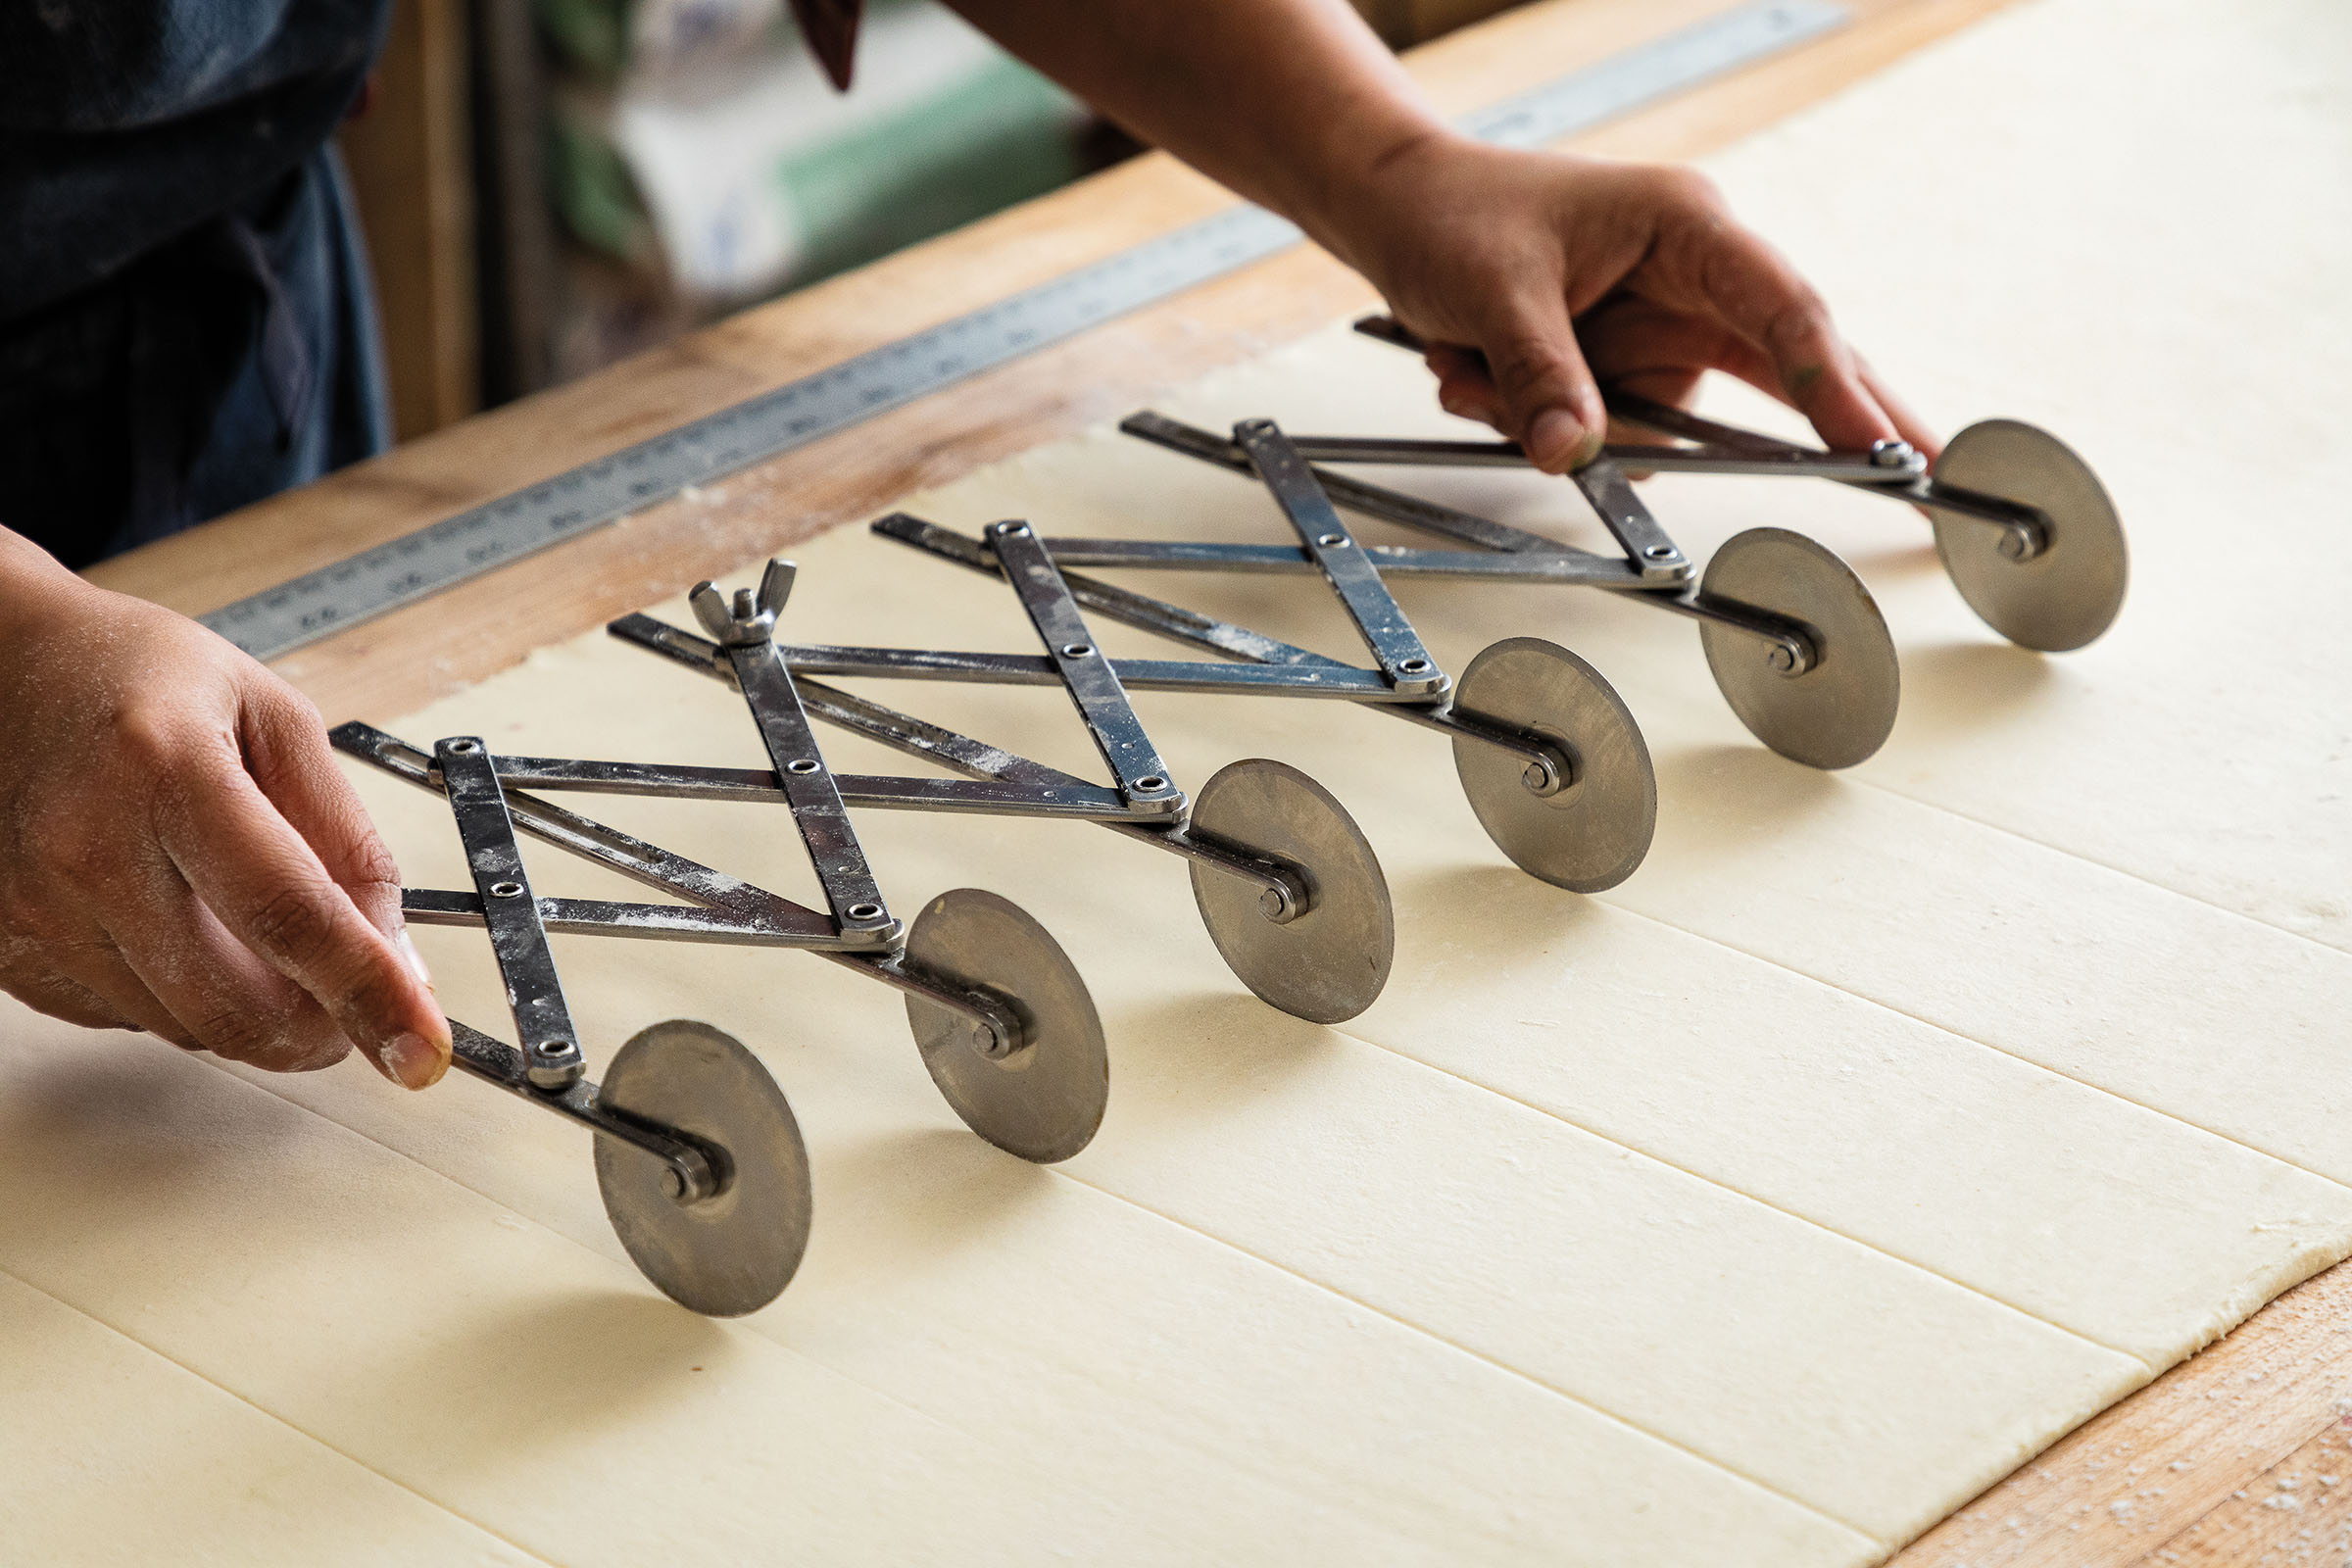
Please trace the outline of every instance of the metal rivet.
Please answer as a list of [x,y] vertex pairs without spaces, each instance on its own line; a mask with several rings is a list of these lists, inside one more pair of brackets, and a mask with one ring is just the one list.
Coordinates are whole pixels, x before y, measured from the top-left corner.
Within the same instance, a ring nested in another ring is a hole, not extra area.
[[1913,458],[1914,450],[1907,442],[1897,439],[1882,439],[1873,443],[1870,453],[1871,460],[1874,466],[1885,467],[1902,467],[1908,466]]
[[1655,544],[1645,548],[1642,554],[1649,559],[1663,561],[1675,558],[1679,552],[1674,546],[1663,544]]
[[1332,548],[1344,546],[1348,543],[1348,536],[1338,533],[1326,533],[1318,536],[1318,544],[1327,548]]
[[447,743],[447,750],[453,753],[470,755],[480,750],[480,742],[470,739],[458,739]]
[[1006,521],[996,524],[994,531],[1001,535],[1012,537],[1022,537],[1027,535],[1030,531],[1027,525],[1019,522]]
[[1522,785],[1530,794],[1546,799],[1559,795],[1578,782],[1580,762],[1573,749],[1546,744],[1543,755],[1530,759],[1522,772]]
[[1147,775],[1135,780],[1135,787],[1140,791],[1154,792],[1166,789],[1169,783],[1165,778],[1157,775]]
[[821,764],[814,760],[800,759],[788,762],[786,770],[794,775],[808,775],[818,772]]
[[492,885],[489,891],[492,896],[499,898],[512,898],[520,896],[524,890],[523,885],[515,881],[502,881]]
[[1771,667],[1783,673],[1792,672],[1796,662],[1795,655],[1787,646],[1775,645],[1769,650],[1768,659]]
[[1416,674],[1426,672],[1432,668],[1431,661],[1421,658],[1409,658],[1399,662],[1398,669],[1403,672]]
[[860,903],[850,906],[846,913],[854,920],[866,921],[879,917],[883,912],[880,906],[869,903]]
[[665,1196],[674,1201],[683,1201],[687,1192],[687,1183],[679,1171],[673,1166],[664,1165],[662,1172],[662,1182]]
[[1082,659],[1093,656],[1096,651],[1093,645],[1081,642],[1062,645],[1061,652],[1065,658]]
[[1261,915],[1270,921],[1280,923],[1289,909],[1289,901],[1281,890],[1269,887],[1261,890],[1258,902]]

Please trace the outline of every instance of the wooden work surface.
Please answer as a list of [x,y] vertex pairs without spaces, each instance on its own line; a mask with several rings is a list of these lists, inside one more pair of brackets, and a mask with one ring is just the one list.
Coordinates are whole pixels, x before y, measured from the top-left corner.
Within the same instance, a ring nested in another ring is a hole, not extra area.
[[[711,572],[873,512],[894,497],[1124,412],[1160,392],[1372,303],[1359,279],[1303,247],[626,520],[292,655],[277,664],[333,718],[397,714]],[[96,568],[96,581],[198,613],[1117,251],[1210,212],[1228,198],[1163,157],[1152,156],[717,326],[589,379],[466,422],[388,456]],[[1896,1557],[1906,1567],[2352,1561],[2352,1375],[2339,1336],[2352,1329],[2352,1275],[2340,1266],[2281,1298],[2226,1340],[2085,1425]],[[1579,138],[1589,150],[1675,160],[1705,154],[1995,9],[2000,0],[1853,0],[1856,24],[1785,57]],[[1476,108],[1722,8],[1717,0],[1548,0],[1417,52],[1413,67],[1447,111]]]

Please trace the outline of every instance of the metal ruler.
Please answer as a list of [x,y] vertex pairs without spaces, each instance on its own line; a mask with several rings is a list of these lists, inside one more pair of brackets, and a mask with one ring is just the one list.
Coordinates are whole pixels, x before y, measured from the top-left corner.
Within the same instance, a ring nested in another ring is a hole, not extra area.
[[[665,500],[685,489],[771,458],[1284,250],[1303,237],[1293,223],[1245,204],[367,551],[204,615],[204,623],[258,659],[270,659]],[[1756,0],[1556,80],[1462,121],[1467,132],[1497,144],[1528,147],[1548,143],[1809,40],[1847,22],[1850,12],[1832,0]]]

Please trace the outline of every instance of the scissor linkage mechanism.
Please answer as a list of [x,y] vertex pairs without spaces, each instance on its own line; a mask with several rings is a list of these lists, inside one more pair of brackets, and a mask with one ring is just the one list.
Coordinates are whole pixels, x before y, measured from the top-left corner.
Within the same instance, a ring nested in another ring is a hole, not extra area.
[[[778,771],[761,779],[670,768],[667,781],[642,780],[661,791],[772,799],[780,781],[815,754],[801,741],[808,715],[964,775],[962,779],[838,779],[843,802],[888,808],[1086,819],[1187,860],[1203,924],[1231,967],[1259,997],[1300,1017],[1331,1023],[1359,1013],[1380,992],[1393,961],[1394,920],[1385,879],[1367,843],[1340,805],[1303,773],[1264,759],[1235,762],[1210,778],[1194,801],[1181,790],[1134,710],[1128,689],[1196,689],[1226,678],[1229,666],[1186,662],[1113,660],[1101,651],[1078,603],[1036,529],[1022,521],[996,523],[975,547],[1004,570],[1046,652],[1023,655],[777,643],[772,633],[790,569],[771,564],[760,595],[739,594],[731,607],[707,585],[693,599],[708,639],[638,613],[611,623],[612,635],[736,687],[769,744]],[[811,679],[818,675],[1060,687],[1069,698],[1114,781],[1107,788]],[[1389,690],[1379,674],[1335,665],[1331,671],[1263,670],[1261,678],[1326,697],[1338,680],[1363,695]]]
[[[1035,551],[1077,607],[1218,657],[1223,664],[1115,661],[1121,676],[1138,689],[1345,699],[1447,735],[1454,742],[1457,770],[1474,810],[1494,841],[1521,867],[1552,883],[1587,892],[1614,886],[1640,865],[1655,828],[1655,782],[1648,754],[1630,715],[1607,682],[1572,653],[1536,638],[1512,639],[1482,652],[1455,682],[1425,646],[1386,580],[1423,561],[1442,567],[1487,560],[1461,552],[1411,552],[1362,546],[1333,504],[1347,492],[1306,462],[1298,446],[1270,420],[1245,421],[1229,441],[1149,416],[1157,436],[1262,481],[1291,527],[1294,543],[1258,545],[1052,538]],[[1348,613],[1372,662],[1362,668],[1196,612],[1062,569],[1076,565],[1275,572],[1320,576]],[[954,564],[1019,582],[1034,567],[1004,552],[999,525],[980,540],[901,513],[874,522],[873,531]],[[1562,555],[1544,564],[1574,578],[1626,571],[1602,557]],[[795,669],[803,667],[801,651],[785,651]]]
[[[1666,445],[1611,445],[1570,478],[1619,546],[1604,555],[1354,477],[1348,466],[1527,466],[1515,444],[1290,435],[1267,418],[1241,421],[1227,437],[1146,412],[1123,421],[1127,433],[1257,481],[1278,505],[1292,537],[1260,543],[1046,538],[1032,522],[1002,520],[974,538],[902,513],[875,521],[875,533],[1010,585],[1044,649],[1022,654],[797,644],[776,638],[796,568],[770,561],[757,590],[698,585],[689,598],[705,636],[639,614],[611,623],[613,636],[735,688],[764,747],[766,769],[491,755],[478,737],[443,738],[429,753],[358,722],[332,732],[339,750],[447,800],[470,869],[471,891],[403,890],[409,920],[485,929],[505,985],[516,1046],[452,1021],[458,1066],[591,1132],[606,1210],[630,1254],[662,1291],[705,1313],[742,1313],[770,1301],[796,1270],[810,1227],[808,1157],[786,1099],[751,1051],[709,1025],[678,1019],[640,1031],[593,1082],[549,938],[583,935],[806,950],[901,992],[924,1065],[958,1115],[986,1140],[1033,1161],[1064,1159],[1093,1138],[1107,1100],[1107,1063],[1100,1018],[1080,977],[1046,929],[1002,898],[967,887],[939,896],[909,927],[892,913],[851,820],[863,808],[1089,821],[1186,860],[1202,922],[1231,968],[1261,998],[1303,1018],[1335,1023],[1367,1007],[1386,982],[1395,941],[1388,888],[1372,850],[1339,802],[1298,770],[1261,758],[1228,764],[1189,799],[1138,716],[1129,692],[1171,691],[1343,701],[1446,735],[1471,808],[1501,850],[1531,874],[1581,892],[1613,887],[1642,863],[1655,828],[1655,776],[1640,729],[1612,687],[1576,654],[1532,636],[1496,642],[1449,676],[1393,594],[1390,579],[1443,577],[1594,588],[1696,621],[1712,673],[1738,715],[1773,750],[1820,767],[1849,766],[1875,752],[1893,723],[1900,673],[1883,616],[1852,570],[1818,543],[1783,528],[1751,528],[1719,547],[1702,575],[1642,502],[1629,471],[1825,478],[1924,509],[1954,585],[1990,625],[2036,650],[2080,648],[2111,624],[2126,589],[2126,545],[2111,503],[2082,460],[2034,427],[1998,419],[1962,430],[1934,466],[1897,441],[1859,455],[1813,450],[1619,393],[1611,414],[1665,437]],[[782,808],[808,850],[826,906],[811,908],[555,805],[532,791],[649,796]],[[1065,692],[1108,770],[1101,785],[823,683],[828,676],[1056,687]],[[1353,664],[1072,569],[1082,567],[1318,576],[1350,619],[1368,661]],[[540,897],[521,860],[517,835],[536,837],[658,890],[676,903]],[[816,742],[816,720],[917,758],[954,777],[836,774]],[[1112,659],[1099,647],[1088,612],[1179,644],[1207,659]],[[1443,549],[1363,545],[1343,510],[1447,541]],[[1374,318],[1358,329],[1417,349],[1396,322]]]

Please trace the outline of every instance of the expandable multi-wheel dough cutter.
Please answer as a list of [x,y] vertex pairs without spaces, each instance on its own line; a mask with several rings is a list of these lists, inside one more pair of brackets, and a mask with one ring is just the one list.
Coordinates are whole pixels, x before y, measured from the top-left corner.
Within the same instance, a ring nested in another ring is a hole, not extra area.
[[[711,1026],[678,1019],[642,1030],[592,1083],[548,945],[550,932],[807,949],[902,991],[923,1063],[954,1109],[980,1137],[1032,1161],[1067,1159],[1091,1140],[1106,1105],[1108,1066],[1101,1022],[1083,981],[1052,936],[1011,903],[974,888],[940,895],[907,929],[890,912],[850,821],[852,807],[1083,819],[1185,858],[1207,934],[1240,979],[1267,1003],[1307,1020],[1337,1023],[1368,1007],[1386,982],[1395,947],[1390,893],[1371,846],[1328,791],[1287,764],[1255,758],[1227,765],[1187,799],[1127,695],[1151,690],[1348,701],[1447,736],[1468,804],[1499,849],[1531,875],[1584,893],[1617,886],[1645,857],[1656,821],[1656,781],[1639,725],[1609,683],[1577,654],[1535,636],[1498,640],[1450,677],[1420,638],[1387,579],[1434,576],[1596,587],[1696,620],[1710,668],[1736,714],[1771,749],[1817,767],[1845,767],[1875,753],[1893,724],[1900,672],[1884,617],[1855,574],[1827,548],[1785,528],[1754,528],[1726,542],[1701,575],[1638,498],[1628,470],[1828,477],[1926,509],[1954,585],[1997,631],[2036,650],[2076,649],[2099,635],[2119,612],[2127,575],[2123,532],[2096,476],[2065,447],[2032,425],[1993,419],[1960,432],[1934,468],[1899,442],[1861,455],[1815,451],[1633,398],[1611,397],[1611,413],[1673,443],[1610,447],[1571,478],[1624,551],[1616,559],[1333,471],[1325,465],[1526,465],[1511,443],[1292,436],[1268,418],[1241,421],[1228,438],[1148,413],[1124,421],[1127,432],[1257,480],[1296,537],[1269,544],[1050,538],[1033,521],[1002,520],[973,538],[901,513],[872,524],[880,535],[1009,583],[1044,647],[1044,655],[806,645],[777,640],[795,569],[771,561],[757,591],[697,586],[691,602],[707,637],[632,614],[610,632],[739,691],[773,764],[766,770],[491,756],[476,737],[442,739],[430,755],[361,723],[333,732],[338,748],[448,799],[475,881],[472,893],[405,890],[411,920],[487,929],[521,1047],[453,1024],[458,1065],[597,1133],[595,1165],[609,1215],[630,1255],[662,1290],[700,1312],[741,1314],[773,1299],[798,1267],[811,1221],[807,1156],[786,1100],[750,1051]],[[644,795],[785,807],[808,851],[829,907],[817,911],[525,793],[534,790]],[[1061,687],[1113,778],[1104,787],[819,682],[831,676]],[[1359,666],[1064,567],[1317,575],[1351,619],[1371,662]],[[517,832],[556,844],[685,901],[653,905],[537,897],[522,869]],[[838,775],[826,764],[811,719],[849,730],[962,777]],[[1088,612],[1215,656],[1215,662],[1108,658],[1088,627]],[[1441,551],[1362,545],[1340,516],[1339,508],[1473,547]],[[1402,329],[1376,319],[1365,330],[1410,347]]]
[[[796,577],[790,564],[771,561],[757,592],[699,585],[691,602],[710,640],[637,614],[612,623],[613,635],[730,684],[740,692],[774,765],[746,769],[490,755],[477,737],[442,739],[429,754],[363,723],[333,731],[338,749],[448,799],[472,874],[474,891],[403,890],[412,922],[485,927],[507,990],[520,1049],[453,1022],[457,1065],[597,1133],[596,1169],[610,1218],[632,1258],[665,1294],[702,1312],[730,1316],[762,1306],[789,1283],[811,1221],[806,1152],[785,1097],[743,1045],[708,1025],[678,1019],[647,1028],[617,1052],[602,1084],[592,1082],[548,943],[550,932],[808,949],[901,990],[923,1062],[954,1109],[981,1137],[1028,1160],[1064,1160],[1093,1138],[1107,1101],[1107,1066],[1101,1021],[1081,977],[1044,927],[996,894],[964,888],[934,898],[909,930],[891,914],[848,816],[853,806],[1090,820],[1187,860],[1200,912],[1218,950],[1256,995],[1305,1019],[1337,1022],[1365,1008],[1386,983],[1395,942],[1391,899],[1377,859],[1351,817],[1311,779],[1280,761],[1248,759],[1218,771],[1188,801],[1134,713],[1125,685],[1195,690],[1232,675],[1225,665],[1106,659],[1033,529],[1011,521],[991,529],[989,542],[1048,651],[1042,656],[781,645],[773,633]],[[804,841],[829,907],[822,913],[535,797],[533,789],[783,805]],[[1062,686],[1116,780],[1107,788],[796,674],[796,670]],[[518,831],[560,846],[687,902],[662,906],[537,896],[521,864]],[[812,716],[966,775],[951,778],[835,774],[816,744]]]

